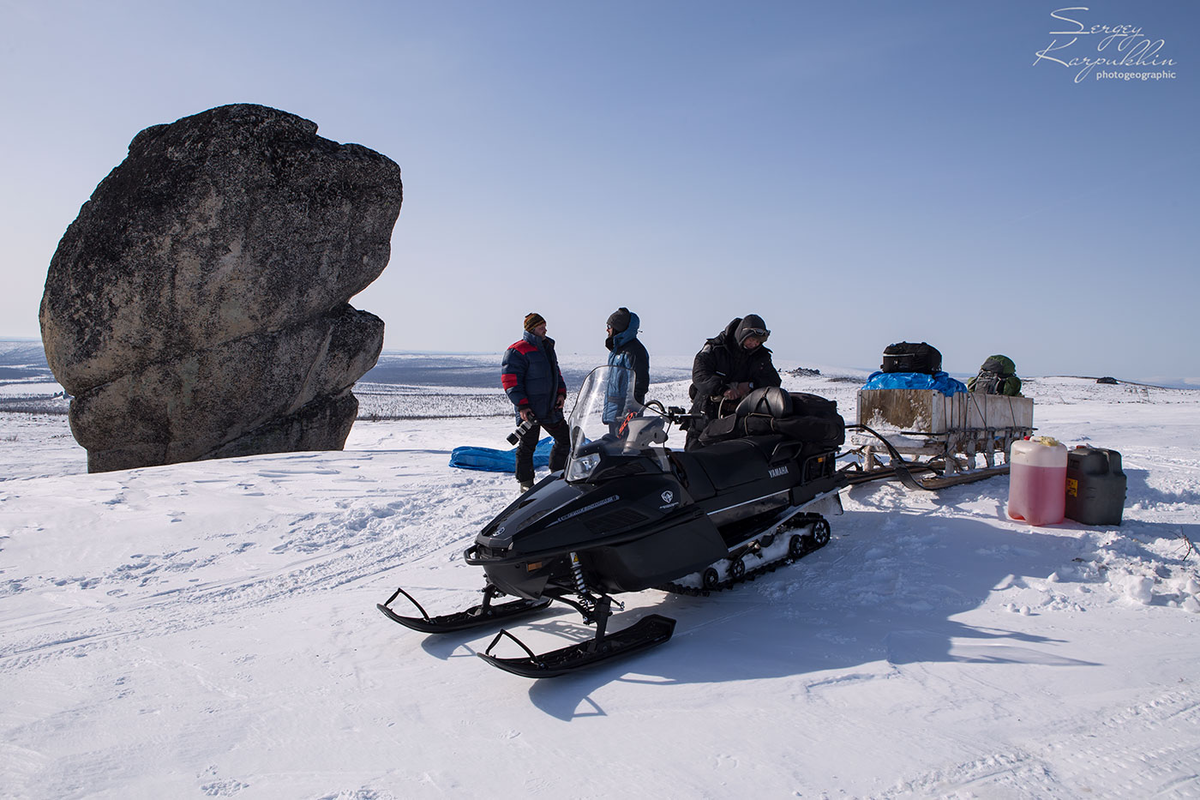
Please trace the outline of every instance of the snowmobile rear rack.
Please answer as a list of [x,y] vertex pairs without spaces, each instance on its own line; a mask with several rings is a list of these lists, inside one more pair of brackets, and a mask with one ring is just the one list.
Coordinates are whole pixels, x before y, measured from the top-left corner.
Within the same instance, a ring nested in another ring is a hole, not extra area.
[[[431,617],[419,603],[409,593],[398,587],[385,603],[377,604],[377,608],[390,619],[413,630],[425,633],[445,633],[488,625],[498,620],[506,620],[536,613],[546,608],[551,602],[550,596],[534,600],[520,599],[496,605],[491,604],[492,599],[502,594],[495,586],[489,585],[483,590],[484,598],[482,603],[465,610],[445,615]],[[398,615],[389,605],[401,594],[410,601],[421,614],[421,618]]]

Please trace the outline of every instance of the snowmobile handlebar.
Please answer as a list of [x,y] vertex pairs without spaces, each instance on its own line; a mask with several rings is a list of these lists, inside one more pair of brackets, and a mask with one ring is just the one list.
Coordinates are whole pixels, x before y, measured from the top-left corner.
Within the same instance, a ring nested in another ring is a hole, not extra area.
[[682,407],[671,406],[666,408],[661,414],[671,423],[677,423],[682,420],[691,418],[695,416]]

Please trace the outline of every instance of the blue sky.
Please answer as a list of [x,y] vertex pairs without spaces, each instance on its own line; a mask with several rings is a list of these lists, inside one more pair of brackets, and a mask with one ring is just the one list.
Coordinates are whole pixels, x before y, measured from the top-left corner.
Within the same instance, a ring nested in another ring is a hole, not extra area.
[[[65,2],[0,2],[0,109],[0,210],[0,335],[34,337],[46,269],[63,231],[139,130],[226,103],[258,102],[312,119],[326,138],[364,144],[393,158],[403,168],[405,197],[388,270],[352,303],[385,319],[388,350],[500,351],[517,337],[526,311],[543,313],[563,352],[601,352],[605,317],[620,304],[639,312],[650,354],[690,354],[734,317],[753,312],[766,317],[778,356],[811,364],[872,368],[891,341],[930,341],[942,350],[947,370],[971,373],[992,352],[1009,354],[1022,374],[1107,374],[1129,379],[1200,378],[1196,313],[1200,300],[1200,151],[1197,147],[1200,4],[1184,1],[1091,3],[1060,15],[1084,25],[1132,25],[1171,65],[1098,68],[1087,74],[1034,55],[1056,41],[1055,58],[1117,57],[1118,38],[1100,52],[1101,35],[1051,35],[1079,27],[1050,15],[1070,4],[999,0],[987,2],[528,2]],[[1160,80],[1095,79],[1099,70],[1174,73]]]

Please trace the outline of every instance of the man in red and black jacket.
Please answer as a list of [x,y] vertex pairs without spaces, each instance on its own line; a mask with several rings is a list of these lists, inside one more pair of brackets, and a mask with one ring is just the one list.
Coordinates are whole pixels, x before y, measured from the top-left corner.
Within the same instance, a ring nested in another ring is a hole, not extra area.
[[563,412],[567,391],[556,357],[553,340],[546,336],[547,323],[540,314],[530,313],[524,319],[524,336],[508,348],[503,357],[501,375],[502,386],[517,412],[517,423],[530,422],[531,426],[519,438],[516,450],[516,478],[523,492],[532,488],[534,481],[533,455],[543,427],[554,439],[549,466],[551,473],[565,468],[569,446],[568,428]]

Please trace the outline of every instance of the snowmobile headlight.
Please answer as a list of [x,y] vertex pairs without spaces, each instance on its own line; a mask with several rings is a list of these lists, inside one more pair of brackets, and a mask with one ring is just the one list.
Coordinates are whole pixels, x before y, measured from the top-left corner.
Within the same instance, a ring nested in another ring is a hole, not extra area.
[[600,458],[598,454],[592,454],[572,461],[568,476],[568,480],[578,481],[587,478],[598,465]]

